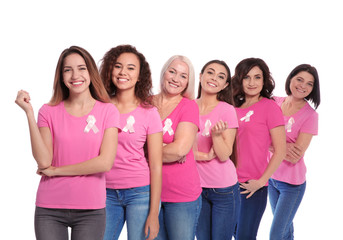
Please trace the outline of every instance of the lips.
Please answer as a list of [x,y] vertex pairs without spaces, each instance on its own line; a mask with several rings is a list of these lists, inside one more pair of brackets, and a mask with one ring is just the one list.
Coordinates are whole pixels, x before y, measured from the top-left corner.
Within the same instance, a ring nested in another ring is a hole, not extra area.
[[77,86],[82,84],[85,82],[83,81],[75,81],[73,82],[70,83],[74,86]]
[[297,91],[301,93],[305,93],[305,90],[302,90],[298,88],[296,88]]
[[212,87],[217,87],[217,85],[213,83],[209,82],[207,84]]
[[171,87],[175,88],[179,87],[179,86],[171,82],[168,82]]
[[118,78],[118,81],[121,82],[128,82],[130,80],[123,78]]

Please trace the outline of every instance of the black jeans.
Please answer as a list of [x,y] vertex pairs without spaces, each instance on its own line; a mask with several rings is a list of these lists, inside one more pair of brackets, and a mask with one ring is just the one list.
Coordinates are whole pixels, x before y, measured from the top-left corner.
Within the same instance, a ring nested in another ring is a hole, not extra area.
[[71,240],[102,240],[104,235],[106,220],[106,213],[105,209],[97,209],[93,210],[85,209],[87,210],[79,209],[56,209],[44,208],[36,207],[35,216],[35,232],[37,240],[68,240],[68,227],[72,228],[71,229]]

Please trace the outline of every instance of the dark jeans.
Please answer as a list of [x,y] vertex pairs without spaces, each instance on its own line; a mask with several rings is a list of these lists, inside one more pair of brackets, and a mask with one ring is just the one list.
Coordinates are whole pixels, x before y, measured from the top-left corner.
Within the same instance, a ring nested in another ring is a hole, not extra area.
[[44,208],[36,207],[35,216],[35,232],[37,240],[68,240],[68,227],[72,228],[71,235],[71,240],[102,240],[104,234],[105,228],[106,214],[105,209],[88,210],[76,209],[56,209]]
[[231,240],[234,232],[235,227],[237,223],[238,214],[240,209],[240,196],[239,185],[238,183],[232,186],[224,188],[203,188],[202,195],[202,207],[198,223],[197,228],[196,236],[198,240]]
[[[241,206],[236,233],[235,239],[240,240],[252,240],[256,239],[257,234],[260,222],[264,213],[267,204],[268,188],[269,187],[265,186],[260,189],[253,194],[250,198],[246,198],[248,194],[241,194]],[[245,191],[242,188],[241,191]]]

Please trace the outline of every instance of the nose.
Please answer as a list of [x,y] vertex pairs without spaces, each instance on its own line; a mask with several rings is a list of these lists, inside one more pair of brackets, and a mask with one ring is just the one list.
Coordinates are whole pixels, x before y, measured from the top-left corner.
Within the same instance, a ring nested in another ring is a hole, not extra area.
[[120,69],[119,74],[120,75],[126,75],[126,69],[124,67]]
[[72,79],[77,79],[79,76],[80,75],[79,70],[75,69],[77,70],[73,70],[72,73]]

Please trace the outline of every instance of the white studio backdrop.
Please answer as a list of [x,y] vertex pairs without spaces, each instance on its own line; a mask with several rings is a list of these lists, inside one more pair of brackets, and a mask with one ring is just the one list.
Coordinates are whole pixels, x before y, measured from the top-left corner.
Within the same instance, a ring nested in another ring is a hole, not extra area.
[[[50,100],[55,69],[59,55],[66,48],[72,45],[78,45],[89,51],[98,64],[106,51],[119,44],[131,44],[144,54],[151,67],[155,94],[158,90],[160,70],[167,59],[172,55],[179,54],[189,57],[195,68],[197,83],[200,70],[207,61],[217,59],[226,61],[233,75],[236,64],[241,60],[248,57],[258,57],[264,59],[269,66],[276,83],[275,95],[285,95],[284,84],[288,73],[296,66],[302,63],[313,64],[319,72],[322,102],[318,110],[319,116],[319,136],[314,137],[305,157],[308,169],[306,194],[295,218],[295,239],[340,239],[342,207],[340,196],[340,175],[342,174],[341,137],[343,133],[340,120],[340,109],[342,86],[342,30],[343,17],[337,1],[217,1],[178,1],[102,1],[29,1],[19,0],[0,3],[0,75],[2,87],[0,96],[2,113],[0,118],[1,134],[1,195],[0,199],[2,224],[0,234],[0,239],[34,239],[33,219],[35,199],[39,178],[35,173],[36,165],[31,154],[29,135],[25,114],[14,102],[18,90],[24,89],[30,92],[36,116],[40,107]],[[260,225],[258,239],[268,239],[272,216],[269,204]],[[126,239],[126,229],[124,229],[120,239]]]

